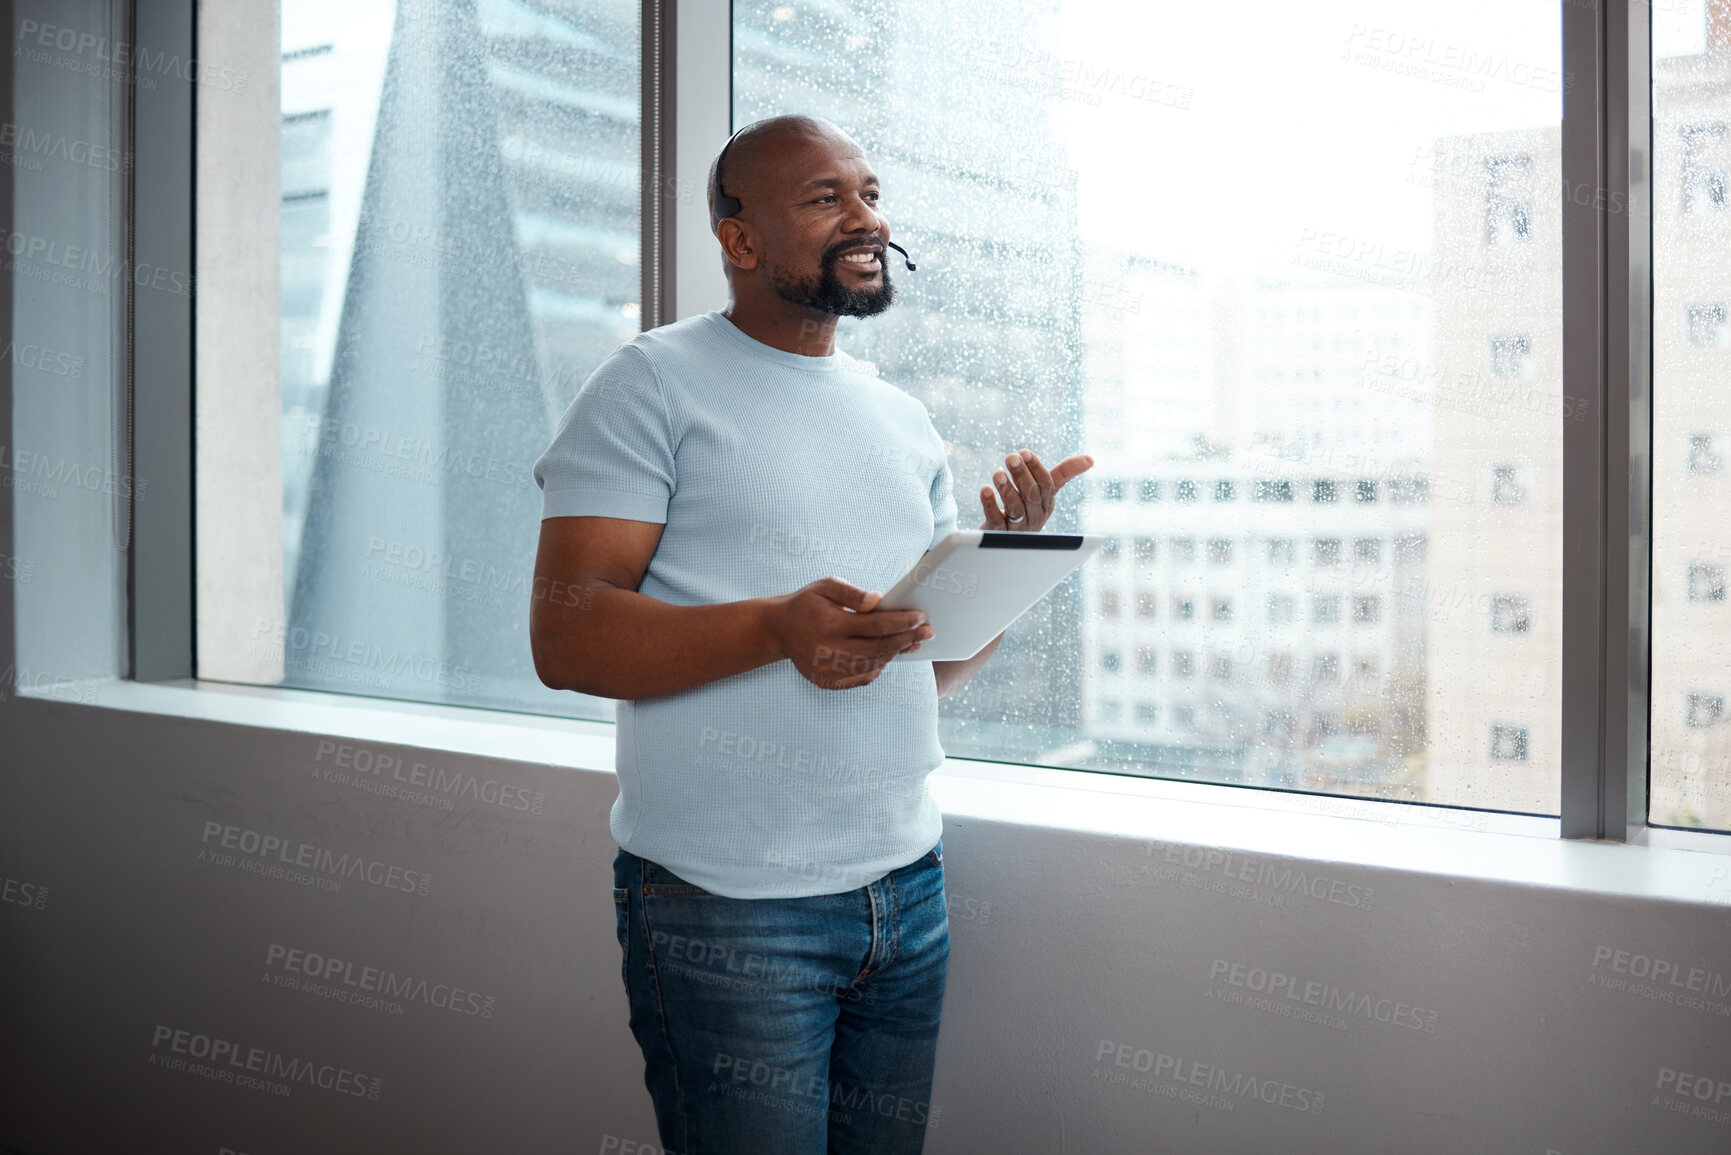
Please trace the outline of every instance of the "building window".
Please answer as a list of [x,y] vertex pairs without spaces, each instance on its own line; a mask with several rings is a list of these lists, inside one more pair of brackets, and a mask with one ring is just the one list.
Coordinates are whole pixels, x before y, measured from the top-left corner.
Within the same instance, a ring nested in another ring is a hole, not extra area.
[[1252,490],[1252,500],[1259,502],[1292,502],[1294,498],[1292,481],[1288,480],[1259,480],[1254,482]]
[[1530,377],[1533,371],[1531,340],[1527,334],[1496,334],[1489,337],[1490,376],[1501,379],[1524,379]]
[[1525,504],[1529,496],[1527,487],[1523,481],[1523,475],[1526,471],[1522,467],[1510,465],[1494,466],[1490,490],[1490,497],[1493,504],[1509,506]]
[[1372,564],[1380,564],[1382,554],[1382,543],[1380,538],[1356,538],[1353,544],[1354,557],[1356,561]]
[[1136,701],[1134,708],[1134,716],[1137,723],[1145,725],[1150,725],[1156,723],[1158,711],[1155,704],[1147,701]]
[[1684,213],[1723,211],[1727,201],[1726,177],[1723,156],[1727,127],[1724,123],[1682,125],[1682,188]]
[[1156,595],[1148,591],[1138,591],[1136,597],[1135,616],[1140,619],[1151,619],[1156,617]]
[[1294,665],[1293,656],[1289,653],[1276,653],[1270,655],[1268,661],[1268,679],[1270,684],[1274,686],[1284,686],[1291,683]]
[[1491,727],[1490,756],[1492,760],[1503,761],[1526,761],[1529,757],[1529,732],[1527,727],[1494,723]]
[[1362,689],[1366,691],[1374,689],[1377,676],[1378,663],[1374,657],[1359,657],[1354,660],[1352,677],[1354,682]]
[[1214,501],[1219,502],[1230,502],[1235,500],[1235,485],[1233,481],[1228,479],[1220,479],[1215,482],[1214,491]]
[[1135,561],[1139,563],[1153,563],[1156,559],[1156,547],[1154,539],[1145,537],[1134,538],[1133,547],[1133,556]]
[[1702,474],[1719,473],[1724,469],[1725,457],[1722,433],[1697,433],[1688,436],[1687,468],[1688,472]]
[[1118,617],[1120,613],[1120,597],[1117,590],[1101,590],[1099,596],[1099,606],[1101,615],[1105,617],[1114,618]]
[[1212,564],[1229,564],[1232,559],[1232,543],[1231,539],[1217,538],[1207,541],[1207,559]]
[[1686,305],[1686,326],[1688,343],[1693,346],[1715,348],[1727,345],[1726,306],[1722,303],[1701,303]]
[[1313,561],[1316,566],[1325,567],[1338,565],[1341,559],[1341,540],[1337,538],[1316,538],[1313,544]]
[[1175,621],[1192,621],[1195,617],[1195,605],[1192,598],[1179,596],[1173,598],[1173,611],[1172,616]]
[[1354,498],[1356,503],[1363,504],[1376,503],[1378,496],[1377,484],[1374,480],[1366,479],[1360,479],[1355,482]]
[[1123,501],[1124,493],[1123,482],[1119,479],[1111,479],[1104,482],[1104,499],[1108,501]]
[[1505,155],[1485,158],[1486,243],[1493,246],[1527,242],[1531,237],[1532,207],[1532,157],[1525,155]]
[[1410,563],[1423,561],[1426,553],[1426,537],[1422,534],[1399,535],[1393,539],[1394,553],[1396,562]]
[[1106,650],[1100,654],[1100,666],[1103,672],[1110,674],[1116,674],[1121,668],[1121,654],[1116,650]]
[[1232,661],[1230,655],[1223,653],[1217,653],[1212,656],[1211,663],[1210,676],[1213,681],[1221,683],[1229,683],[1233,680]]
[[1725,700],[1723,695],[1707,693],[1689,693],[1687,697],[1686,716],[1686,725],[1690,728],[1707,728],[1719,722],[1723,718]]
[[1420,477],[1392,478],[1389,483],[1390,501],[1396,504],[1424,504],[1428,499],[1428,479]]
[[1320,654],[1315,657],[1313,667],[1313,681],[1319,684],[1330,684],[1339,680],[1339,659],[1337,654]]
[[1690,563],[1687,570],[1687,600],[1694,602],[1722,602],[1726,600],[1726,566],[1716,563]]
[[1194,673],[1194,655],[1188,651],[1174,651],[1172,655],[1173,676],[1177,679],[1190,679]]
[[1153,676],[1157,671],[1157,653],[1155,649],[1150,647],[1141,647],[1136,651],[1137,673],[1146,676]]
[[1312,598],[1313,613],[1312,618],[1316,624],[1336,624],[1341,621],[1342,599],[1340,595],[1319,595]]
[[1160,485],[1157,480],[1149,479],[1143,479],[1140,483],[1138,493],[1139,501],[1143,503],[1154,503],[1160,501]]
[[1122,713],[1122,705],[1120,701],[1115,699],[1103,699],[1099,705],[1099,717],[1102,722],[1116,722],[1120,720]]
[[1373,624],[1381,621],[1381,604],[1380,597],[1376,595],[1358,595],[1353,597],[1353,623],[1358,624]]
[[1270,624],[1283,624],[1292,622],[1295,617],[1295,600],[1291,595],[1283,594],[1270,594],[1267,601],[1268,611],[1268,620]]
[[1272,538],[1267,541],[1268,560],[1271,565],[1288,566],[1295,564],[1296,556],[1295,541],[1290,538]]
[[1530,615],[1529,600],[1526,596],[1506,595],[1496,595],[1491,600],[1491,629],[1493,633],[1515,633],[1524,634],[1530,632]]
[[1114,536],[1106,539],[1101,545],[1100,554],[1104,562],[1116,562],[1120,555],[1120,540]]
[[1332,503],[1338,501],[1338,489],[1336,481],[1319,479],[1314,481],[1312,485],[1312,503]]
[[1192,503],[1198,500],[1197,484],[1192,480],[1179,480],[1175,484],[1174,500],[1183,503]]
[[1221,623],[1228,623],[1232,621],[1232,601],[1227,598],[1214,598],[1211,603],[1211,617],[1213,621]]
[[1193,538],[1173,538],[1170,543],[1171,555],[1172,564],[1193,564],[1196,559],[1196,543]]
[[1180,728],[1186,730],[1193,730],[1195,726],[1195,711],[1193,707],[1187,706],[1174,707],[1174,722]]

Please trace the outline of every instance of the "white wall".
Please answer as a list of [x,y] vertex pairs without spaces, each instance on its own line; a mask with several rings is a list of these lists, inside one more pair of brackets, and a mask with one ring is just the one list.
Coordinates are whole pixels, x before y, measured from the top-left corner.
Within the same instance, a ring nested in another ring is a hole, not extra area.
[[[612,774],[551,762],[605,763],[606,726],[501,716],[465,744],[509,756],[448,753],[355,735],[444,737],[466,711],[378,712],[359,702],[314,716],[284,705],[322,696],[142,688],[208,716],[201,720],[35,699],[0,706],[0,1088],[0,1146],[36,1155],[100,1152],[601,1152],[656,1140],[638,1052],[629,1034],[610,904]],[[1731,1123],[1686,1114],[1695,1099],[1659,1088],[1663,1070],[1708,1077],[1706,1104],[1731,1117],[1731,880],[1721,856],[1264,812],[1186,801],[1106,796],[1115,818],[1089,833],[1046,785],[985,784],[963,763],[933,781],[945,806],[953,953],[928,1152],[1391,1152],[1722,1152],[1731,1144]],[[190,1031],[382,1080],[376,1100],[296,1083],[287,1098],[156,1065],[158,1027]],[[458,1013],[410,1000],[401,1016],[279,987],[273,944],[396,971],[494,1000],[488,1015]],[[199,858],[212,822],[430,875],[424,895],[347,878],[335,892],[278,878]],[[1340,1026],[1234,1004],[1233,965],[1291,977],[1371,997]],[[425,762],[446,774],[449,811],[330,780],[340,745],[370,751],[375,783]],[[1611,989],[1620,951],[1676,965],[1679,982],[1720,986],[1704,1009]],[[1446,874],[1393,870],[1373,862],[1430,845],[1487,865]],[[1327,863],[1232,849],[1243,839],[1328,846]],[[1222,1089],[1251,1075],[1270,1098],[1322,1103],[1318,1114]],[[458,774],[506,788],[504,806],[467,794]],[[282,729],[210,720],[251,711]],[[1495,862],[1538,884],[1497,881]],[[324,734],[303,728],[311,716],[337,717]],[[524,759],[550,743],[569,757]]]

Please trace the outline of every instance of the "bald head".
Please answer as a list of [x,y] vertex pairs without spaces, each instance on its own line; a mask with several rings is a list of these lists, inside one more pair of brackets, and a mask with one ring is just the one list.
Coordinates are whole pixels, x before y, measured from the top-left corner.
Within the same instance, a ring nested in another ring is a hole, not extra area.
[[718,197],[733,197],[742,207],[761,202],[765,194],[788,182],[787,168],[810,156],[816,150],[833,151],[863,159],[863,149],[837,126],[825,119],[801,114],[790,114],[761,119],[740,130],[717,156],[710,169],[707,192],[713,229],[719,219],[734,214],[717,210]]

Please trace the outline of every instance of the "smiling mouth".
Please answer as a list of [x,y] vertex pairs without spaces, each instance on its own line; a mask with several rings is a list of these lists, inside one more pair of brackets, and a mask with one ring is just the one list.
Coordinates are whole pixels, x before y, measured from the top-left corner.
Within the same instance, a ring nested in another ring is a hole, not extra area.
[[879,257],[880,249],[857,249],[842,253],[838,258],[838,263],[860,272],[869,273],[879,270],[882,266]]

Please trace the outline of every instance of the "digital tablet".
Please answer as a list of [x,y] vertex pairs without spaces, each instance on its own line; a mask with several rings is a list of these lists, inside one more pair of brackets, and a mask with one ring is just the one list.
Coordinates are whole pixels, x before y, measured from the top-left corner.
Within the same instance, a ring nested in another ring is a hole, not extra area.
[[1052,590],[1104,544],[1105,536],[987,531],[953,531],[923,555],[919,562],[884,595],[876,609],[920,609],[935,633],[920,649],[891,660],[929,661],[970,658]]

